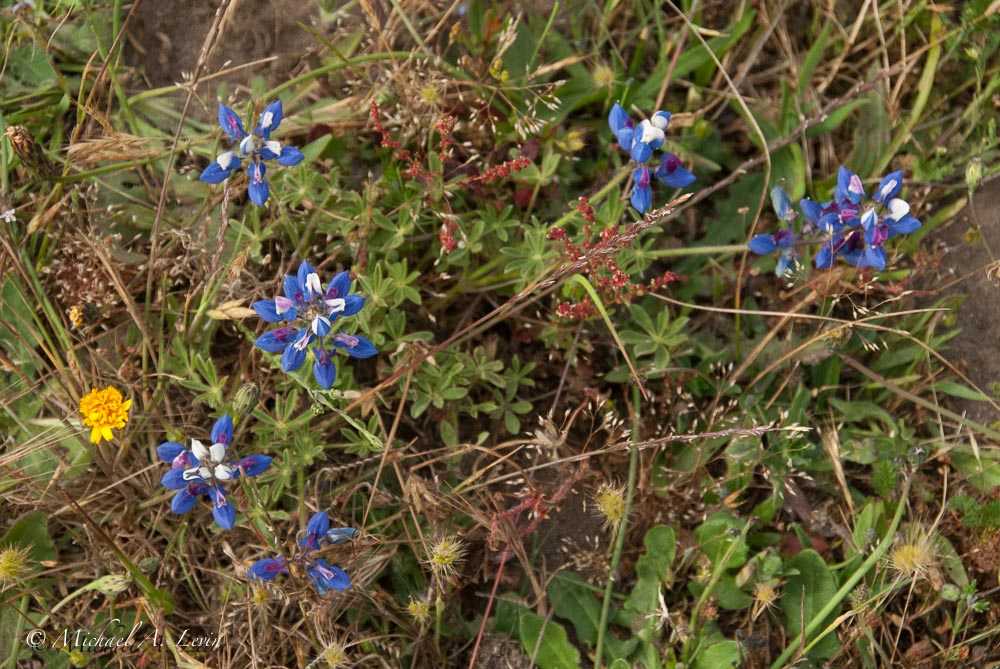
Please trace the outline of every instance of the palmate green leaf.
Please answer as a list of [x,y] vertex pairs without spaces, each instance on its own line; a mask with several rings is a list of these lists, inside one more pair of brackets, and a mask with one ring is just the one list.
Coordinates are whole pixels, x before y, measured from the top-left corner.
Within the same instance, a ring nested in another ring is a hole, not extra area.
[[[784,616],[786,637],[791,638],[798,636],[802,631],[803,620],[807,625],[837,595],[837,584],[825,561],[815,550],[805,549],[789,563],[789,577],[783,589],[780,603]],[[835,634],[829,634],[814,646],[808,656],[814,660],[829,659],[839,650],[840,644]],[[839,611],[839,606],[830,613],[828,622],[832,622]]]
[[381,438],[369,431],[367,427],[363,423],[347,414],[339,409],[333,407],[333,411],[339,415],[353,427],[367,442],[372,452],[381,452],[385,449],[385,445]]

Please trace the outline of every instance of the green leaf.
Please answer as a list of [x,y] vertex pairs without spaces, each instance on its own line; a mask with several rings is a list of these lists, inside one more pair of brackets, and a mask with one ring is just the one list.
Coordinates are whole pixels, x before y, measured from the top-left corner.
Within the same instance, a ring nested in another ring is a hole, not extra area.
[[721,562],[732,547],[732,553],[724,568],[737,568],[743,565],[746,561],[748,553],[748,548],[742,533],[744,522],[727,512],[717,512],[711,516],[695,530],[695,536],[699,546],[710,560],[714,568],[719,568]]
[[339,409],[333,407],[333,410],[352,426],[359,434],[363,436],[368,443],[372,452],[381,452],[385,449],[385,445],[380,438],[368,430],[365,424],[351,417]]
[[49,536],[47,527],[48,517],[43,511],[36,511],[23,516],[12,525],[0,541],[0,549],[11,547],[28,548],[31,559],[37,561],[56,561],[58,557],[52,541]]
[[526,652],[531,655],[537,651],[533,658],[540,669],[576,669],[581,666],[579,651],[569,642],[565,628],[558,623],[544,618],[530,611],[523,611],[518,620],[518,635]]
[[637,582],[624,605],[626,610],[642,615],[648,614],[659,609],[660,588],[667,578],[667,575],[676,556],[676,538],[673,529],[664,525],[657,525],[648,530],[644,539],[645,552],[636,563]]
[[874,173],[885,154],[889,151],[891,127],[882,90],[880,88],[872,91],[864,98],[867,104],[861,106],[860,118],[854,134],[855,150],[846,164],[859,176],[864,177]]
[[[781,607],[785,616],[785,633],[788,638],[794,638],[803,631],[803,621],[807,626],[813,620],[816,614],[834,598],[837,592],[836,582],[825,561],[815,550],[805,549],[789,564],[789,572],[798,571],[789,575],[781,597]],[[808,656],[814,660],[828,659],[838,652],[840,645],[835,634],[831,633],[814,645]],[[839,611],[839,606],[830,613],[827,623],[832,622]]]
[[739,666],[740,660],[740,654],[738,645],[735,641],[727,640],[712,644],[697,656],[693,664],[695,669],[727,669]]
[[571,622],[580,641],[590,646],[595,646],[602,605],[595,597],[592,586],[575,574],[563,571],[556,574],[550,581],[546,589],[549,595],[550,601],[557,615]]
[[956,449],[951,452],[952,466],[964,475],[968,481],[985,493],[1000,485],[1000,464],[994,451],[980,451],[978,456],[964,448],[960,450]]
[[749,608],[753,602],[753,598],[737,586],[733,577],[728,575],[719,580],[714,592],[718,599],[719,606],[724,609],[731,610],[743,610]]
[[956,397],[973,401],[988,401],[988,398],[981,393],[955,382],[947,381],[943,381],[936,384],[932,387],[935,391]]

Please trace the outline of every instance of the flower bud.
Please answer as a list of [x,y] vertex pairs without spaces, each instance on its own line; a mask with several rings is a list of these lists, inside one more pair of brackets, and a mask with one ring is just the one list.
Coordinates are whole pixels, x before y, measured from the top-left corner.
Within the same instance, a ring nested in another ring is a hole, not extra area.
[[259,403],[260,397],[260,392],[258,386],[250,381],[241,385],[234,397],[232,405],[232,410],[233,416],[236,422],[250,416]]
[[965,173],[965,178],[967,187],[970,194],[972,194],[982,181],[983,173],[983,160],[977,157],[972,159],[966,168]]
[[128,574],[110,574],[99,578],[88,585],[86,589],[96,590],[105,595],[110,595],[119,593],[125,590],[131,581],[131,576]]

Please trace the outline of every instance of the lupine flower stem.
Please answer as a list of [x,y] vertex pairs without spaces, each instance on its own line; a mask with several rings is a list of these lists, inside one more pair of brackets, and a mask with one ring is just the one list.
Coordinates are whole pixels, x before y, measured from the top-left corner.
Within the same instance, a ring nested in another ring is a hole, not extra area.
[[654,250],[649,252],[650,256],[655,258],[682,257],[704,255],[719,255],[731,253],[741,253],[747,250],[746,244],[734,244],[730,245],[692,246],[678,248]]

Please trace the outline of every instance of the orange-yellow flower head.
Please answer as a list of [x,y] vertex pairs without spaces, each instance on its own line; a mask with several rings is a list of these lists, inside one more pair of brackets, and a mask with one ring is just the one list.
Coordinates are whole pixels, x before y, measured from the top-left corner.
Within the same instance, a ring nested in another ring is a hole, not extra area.
[[111,441],[113,437],[112,429],[123,429],[129,419],[128,412],[131,405],[131,400],[124,400],[120,391],[113,387],[108,387],[102,390],[93,390],[80,401],[79,411],[83,417],[83,425],[92,428],[90,438],[91,443],[98,443],[103,439]]

